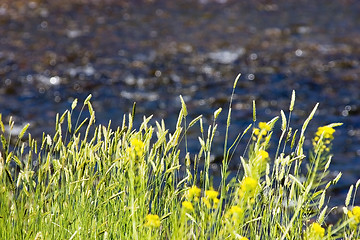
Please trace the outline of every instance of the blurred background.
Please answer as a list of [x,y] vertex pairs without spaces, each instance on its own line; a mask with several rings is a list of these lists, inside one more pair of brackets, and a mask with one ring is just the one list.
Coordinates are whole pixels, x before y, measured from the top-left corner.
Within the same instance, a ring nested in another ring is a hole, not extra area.
[[[343,126],[337,128],[333,145],[334,156],[331,171],[332,176],[343,171],[343,177],[333,191],[333,204],[343,204],[349,186],[360,177],[360,0],[296,0],[255,0],[251,1],[229,0],[73,0],[1,0],[0,5],[0,109],[5,123],[12,115],[17,123],[13,132],[20,131],[23,125],[30,123],[29,131],[40,140],[42,132],[53,133],[56,113],[66,111],[76,97],[81,102],[91,93],[98,124],[107,124],[111,118],[113,128],[121,124],[123,115],[131,111],[133,102],[137,102],[136,123],[140,123],[143,115],[154,115],[152,123],[156,120],[165,119],[168,128],[173,129],[181,106],[179,98],[180,93],[186,102],[191,119],[203,113],[207,124],[211,124],[213,113],[219,106],[224,109],[218,121],[219,127],[214,146],[213,169],[216,178],[217,160],[221,159],[228,104],[234,79],[238,73],[242,73],[234,96],[230,141],[252,121],[252,100],[256,100],[258,121],[268,121],[279,114],[282,108],[287,114],[292,90],[296,90],[296,101],[292,121],[293,128],[299,128],[316,103],[320,103],[319,110],[309,126],[306,147],[311,148],[311,139],[318,126],[336,122],[344,122]],[[196,152],[199,148],[197,137],[200,132],[195,126],[190,132],[189,151]],[[238,157],[244,150],[247,138],[239,147],[232,162],[234,169],[239,165]],[[273,137],[275,147],[279,135],[276,131]],[[276,125],[280,130],[280,120]]]

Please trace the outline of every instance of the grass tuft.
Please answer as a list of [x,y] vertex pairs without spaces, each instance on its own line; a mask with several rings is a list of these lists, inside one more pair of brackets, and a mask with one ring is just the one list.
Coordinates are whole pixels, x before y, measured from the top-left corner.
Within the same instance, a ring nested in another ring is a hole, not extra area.
[[[134,126],[135,104],[132,113],[124,117],[122,126],[112,129],[110,121],[108,126],[95,125],[95,112],[91,104],[91,95],[82,103],[81,112],[88,110],[90,116],[81,122],[81,116],[73,116],[73,110],[77,107],[78,99],[74,100],[70,109],[57,116],[54,136],[44,134],[40,144],[29,135],[26,140],[27,125],[23,128],[14,144],[10,144],[11,132],[7,132],[0,113],[1,140],[2,146],[0,158],[0,239],[243,239],[360,239],[360,207],[354,205],[354,198],[360,182],[352,185],[345,200],[344,213],[336,224],[328,224],[327,217],[331,210],[327,207],[326,191],[340,179],[341,173],[329,181],[328,170],[332,160],[331,145],[337,123],[319,127],[312,140],[313,148],[307,154],[304,150],[305,132],[318,107],[317,103],[300,130],[290,128],[291,113],[294,109],[295,95],[293,90],[287,119],[285,112],[267,122],[257,122],[255,102],[253,102],[253,122],[231,142],[228,138],[231,123],[232,101],[240,73],[234,83],[229,105],[221,169],[221,185],[215,189],[209,172],[212,145],[217,127],[216,120],[221,112],[221,108],[214,112],[214,121],[206,130],[201,115],[187,123],[188,113],[184,99],[180,96],[181,108],[175,130],[171,133],[163,121],[150,125],[151,116],[144,119],[138,129]],[[229,178],[229,163],[239,143],[247,135],[248,142],[235,177]],[[199,138],[200,148],[196,154],[187,152],[187,131],[198,123],[200,127]],[[270,156],[268,152],[269,145],[275,140],[273,132],[280,116],[282,123],[275,156]],[[11,117],[8,125],[11,130],[14,124]],[[185,141],[185,149],[180,149],[181,141]]]

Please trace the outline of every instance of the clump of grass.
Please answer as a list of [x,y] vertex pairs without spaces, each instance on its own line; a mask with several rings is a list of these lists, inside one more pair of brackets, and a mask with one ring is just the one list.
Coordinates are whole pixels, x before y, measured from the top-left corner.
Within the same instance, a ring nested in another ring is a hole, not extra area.
[[[356,239],[360,237],[360,207],[350,204],[360,184],[360,180],[351,188],[345,201],[344,213],[339,222],[333,225],[327,223],[326,218],[331,211],[326,204],[326,194],[331,185],[336,184],[341,177],[341,173],[329,182],[326,178],[331,160],[331,143],[337,123],[319,127],[313,139],[313,148],[307,155],[304,150],[305,131],[317,108],[317,103],[300,130],[290,128],[290,121],[295,101],[295,91],[291,98],[288,119],[282,110],[281,115],[267,122],[257,122],[255,102],[254,107],[253,121],[230,145],[227,132],[231,123],[231,102],[239,76],[235,80],[229,108],[225,135],[223,160],[221,164],[221,185],[214,189],[209,172],[211,148],[217,127],[216,120],[222,109],[215,111],[213,123],[205,129],[201,115],[187,123],[187,109],[184,100],[180,98],[182,106],[174,132],[170,132],[163,121],[150,125],[151,116],[145,117],[137,130],[133,125],[134,113],[124,116],[122,125],[115,129],[111,129],[111,121],[107,126],[95,125],[95,114],[90,101],[91,95],[84,101],[81,112],[87,107],[90,117],[73,125],[73,111],[77,106],[77,99],[73,102],[71,109],[56,117],[56,133],[52,136],[44,134],[41,142],[35,141],[29,133],[24,141],[27,125],[21,132],[14,146],[10,146],[10,137],[5,132],[4,122],[0,119],[2,149],[0,159],[0,239],[242,239]],[[234,150],[247,133],[248,145],[241,159],[241,164],[236,177],[229,179],[228,165]],[[190,156],[186,149],[179,149],[181,140],[186,142],[187,131],[196,124],[200,125],[199,141],[201,146],[197,154]],[[276,156],[270,156],[267,150],[273,138],[273,130],[281,117],[281,135],[277,142]],[[204,169],[199,169],[199,161],[204,161]],[[11,130],[14,123],[11,119],[8,124]],[[181,150],[186,158],[181,160]]]

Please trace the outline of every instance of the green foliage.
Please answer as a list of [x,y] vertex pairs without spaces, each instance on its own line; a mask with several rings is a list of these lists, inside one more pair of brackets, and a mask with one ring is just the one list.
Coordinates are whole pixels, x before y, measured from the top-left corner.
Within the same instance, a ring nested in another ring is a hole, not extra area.
[[[114,130],[109,126],[95,125],[95,113],[90,101],[91,95],[84,101],[81,112],[87,107],[90,117],[80,122],[80,115],[73,126],[73,111],[77,106],[77,99],[71,104],[71,109],[56,117],[56,133],[52,136],[44,134],[40,145],[28,133],[28,140],[24,141],[27,124],[21,132],[14,146],[10,147],[11,134],[7,134],[0,114],[2,151],[0,157],[0,239],[243,239],[356,239],[360,237],[360,208],[350,204],[360,184],[351,187],[347,198],[343,217],[334,225],[327,224],[326,218],[330,211],[325,203],[326,191],[339,180],[341,174],[331,181],[325,179],[331,160],[330,152],[334,129],[338,124],[333,124],[318,128],[313,140],[313,150],[306,156],[303,149],[306,128],[316,111],[318,104],[305,121],[299,135],[290,126],[291,113],[294,107],[295,95],[293,91],[288,119],[281,110],[281,133],[275,157],[267,153],[279,116],[267,122],[256,122],[256,108],[253,102],[253,124],[248,127],[229,145],[228,132],[231,120],[231,103],[239,75],[235,81],[228,111],[227,126],[225,134],[223,160],[221,166],[222,181],[218,189],[214,189],[209,172],[212,144],[217,128],[216,119],[223,109],[218,109],[214,114],[214,120],[205,133],[201,115],[186,125],[187,111],[185,101],[180,97],[182,106],[174,132],[170,132],[163,121],[150,125],[151,116],[144,119],[138,130],[133,127],[135,103],[132,114],[123,117],[123,125]],[[192,155],[179,148],[180,141],[186,141],[187,130],[199,122],[200,126],[200,147],[198,154]],[[250,142],[241,160],[240,168],[235,178],[229,179],[228,165],[234,150],[247,133]],[[182,150],[185,157],[184,161],[179,158]],[[15,124],[10,118],[9,129]],[[203,169],[198,168],[203,160]]]

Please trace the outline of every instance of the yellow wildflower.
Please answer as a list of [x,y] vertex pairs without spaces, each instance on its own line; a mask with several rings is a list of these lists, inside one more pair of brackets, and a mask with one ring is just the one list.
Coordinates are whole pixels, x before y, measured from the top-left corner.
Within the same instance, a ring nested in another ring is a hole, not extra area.
[[241,215],[243,212],[242,208],[241,208],[237,206],[232,206],[229,211],[231,212],[229,213]]
[[267,159],[269,156],[268,152],[267,152],[264,150],[260,150],[259,153],[258,153],[261,159]]
[[324,139],[333,139],[333,134],[335,131],[335,129],[331,127],[327,126],[322,126],[324,127],[319,127],[316,133],[316,136],[320,137],[322,134]]
[[321,226],[319,223],[315,222],[316,223],[311,224],[310,229],[309,236],[310,238],[308,239],[312,239],[316,238],[315,239],[320,237],[320,238],[324,237],[325,233],[325,229],[322,227]]
[[194,208],[192,203],[188,201],[183,201],[182,203],[182,207],[186,210],[191,212],[194,211]]
[[360,223],[360,208],[359,206],[355,206],[351,211],[348,211],[348,215],[350,218],[354,218],[354,219],[357,224]]
[[257,180],[251,177],[245,177],[243,181],[242,182],[241,189],[245,192],[253,191],[253,190],[257,188],[258,182]]
[[144,143],[140,140],[136,138],[134,138],[130,140],[130,144],[132,149],[135,151],[138,156],[142,156],[144,151]]
[[144,226],[149,227],[156,227],[156,228],[160,226],[161,223],[160,220],[159,216],[155,214],[156,215],[152,214],[148,214],[145,218],[146,222],[145,222]]
[[196,186],[192,186],[192,187],[188,189],[187,197],[189,200],[193,200],[198,201],[201,193],[201,189]]
[[259,128],[266,131],[266,132],[271,130],[270,126],[265,122],[260,122],[259,124]]
[[242,236],[241,235],[240,240],[250,240],[248,238]]
[[[256,142],[257,138],[258,134],[259,136],[260,130],[258,128],[254,128],[253,133],[254,134],[252,138],[254,142],[255,140]],[[261,139],[261,136],[260,137]]]
[[255,195],[258,187],[258,181],[255,179],[251,177],[245,177],[242,182],[240,187],[239,194],[240,197],[245,197],[243,196],[247,195],[251,197]]
[[[334,137],[333,136],[334,131],[335,133],[335,129],[331,127],[327,126],[322,126],[324,127],[319,127],[317,131],[313,140],[313,146],[315,147],[319,144],[321,144],[321,150],[329,151],[328,145],[330,144]],[[322,141],[321,143],[317,142],[319,141],[321,136],[322,136]]]
[[256,141],[256,136],[258,136],[258,140],[260,140],[264,137],[262,136],[266,136],[268,132],[269,131],[271,130],[270,126],[265,122],[260,122],[258,128],[254,128],[253,132],[255,136],[253,138],[254,141]]
[[243,215],[243,209],[238,206],[232,206],[225,215],[225,219],[226,218],[233,221],[234,223],[238,223]]
[[216,199],[218,195],[218,192],[212,189],[205,191],[205,196],[210,199]]
[[[205,198],[203,198],[203,201],[207,208],[216,208],[219,202],[219,199],[217,198],[218,194],[218,192],[212,189],[205,191]],[[212,202],[212,206],[211,204]]]
[[211,207],[211,205],[209,199],[205,198],[202,198],[202,200],[206,207],[210,209]]

